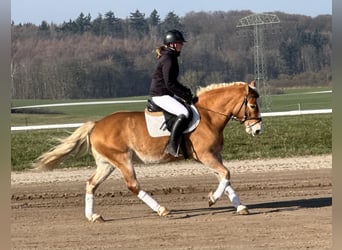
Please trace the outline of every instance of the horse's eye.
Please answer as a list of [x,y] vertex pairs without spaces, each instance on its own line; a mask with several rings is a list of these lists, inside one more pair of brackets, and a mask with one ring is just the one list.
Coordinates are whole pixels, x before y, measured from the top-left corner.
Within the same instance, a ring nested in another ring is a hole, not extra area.
[[255,104],[249,104],[249,107],[252,109],[256,109],[257,105]]

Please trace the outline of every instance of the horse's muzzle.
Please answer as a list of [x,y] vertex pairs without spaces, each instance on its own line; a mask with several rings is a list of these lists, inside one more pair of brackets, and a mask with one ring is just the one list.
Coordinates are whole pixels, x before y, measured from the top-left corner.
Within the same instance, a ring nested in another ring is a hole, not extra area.
[[247,125],[246,128],[246,132],[249,134],[254,135],[252,136],[258,135],[262,133],[262,122],[257,122],[250,125]]
[[261,133],[261,129],[258,129],[254,131],[254,135],[259,135]]

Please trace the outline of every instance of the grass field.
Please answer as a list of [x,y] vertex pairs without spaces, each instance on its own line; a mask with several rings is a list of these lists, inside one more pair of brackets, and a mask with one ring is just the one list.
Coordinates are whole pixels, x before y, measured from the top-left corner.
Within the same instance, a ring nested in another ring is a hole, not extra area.
[[[332,127],[331,129],[332,117],[331,113],[323,115],[311,115],[284,117],[267,117],[263,119],[264,133],[259,136],[253,137],[245,133],[242,125],[237,122],[231,121],[228,124],[224,132],[225,138],[225,144],[222,156],[226,160],[284,157],[304,155],[327,154],[332,152]],[[66,129],[19,132],[12,133],[12,170],[21,170],[29,167],[33,160],[56,143],[54,138],[67,136],[68,134]],[[83,157],[66,161],[62,167],[93,166],[93,161],[88,155]]]
[[320,93],[318,92],[328,91],[332,88],[307,88],[305,89],[292,89],[286,90],[283,95],[279,95],[271,96],[272,112],[283,111],[296,110],[300,109],[302,110],[315,109],[327,109],[332,107],[332,92]]
[[[252,137],[246,134],[242,126],[238,122],[230,121],[225,130],[225,146],[223,152],[223,158],[226,160],[281,157],[318,154],[326,154],[332,152],[332,114],[326,114],[324,115],[309,115],[286,117],[267,117],[263,118],[264,132],[261,136]],[[118,110],[143,110],[145,106],[144,102],[134,104],[124,104],[118,105],[114,104],[61,107],[56,107],[46,110],[51,114],[11,114],[11,126],[27,125],[84,122],[88,120],[95,120]],[[11,137],[11,144],[12,170],[16,171],[29,168],[33,160],[56,143],[53,138],[60,137],[64,137],[73,130],[59,129],[57,130],[27,131],[25,132],[12,132]],[[322,91],[330,89],[292,89],[287,91],[284,95],[272,96],[272,111],[298,110],[298,103],[300,103],[301,109],[311,109],[332,108],[332,93],[316,94],[306,94],[310,92]],[[89,166],[94,165],[91,156],[84,156],[79,158],[66,161],[62,166],[68,167]],[[48,103],[57,103],[53,101],[25,100],[12,100],[12,106],[18,106]],[[145,99],[142,97],[137,97],[133,99]]]

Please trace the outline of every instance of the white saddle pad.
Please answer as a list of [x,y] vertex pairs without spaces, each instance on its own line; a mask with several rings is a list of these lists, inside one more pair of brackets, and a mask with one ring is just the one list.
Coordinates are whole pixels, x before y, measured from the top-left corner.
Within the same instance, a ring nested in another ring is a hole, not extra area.
[[[163,114],[163,112],[149,112],[146,108],[145,111],[145,118],[147,126],[148,131],[150,136],[153,137],[170,136],[170,132],[167,129],[165,123],[165,118]],[[190,121],[188,128],[182,133],[188,133],[193,131],[198,125],[200,121],[200,116],[198,112],[198,111],[194,105],[191,105],[192,112],[193,114],[191,122]]]

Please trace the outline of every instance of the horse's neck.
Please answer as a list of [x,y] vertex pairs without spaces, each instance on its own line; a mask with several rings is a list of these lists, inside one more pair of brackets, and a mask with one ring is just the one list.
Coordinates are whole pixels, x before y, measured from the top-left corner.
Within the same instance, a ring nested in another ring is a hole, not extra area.
[[215,126],[218,130],[222,130],[225,127],[231,116],[231,109],[229,108],[225,108],[226,104],[222,102],[218,103],[216,98],[214,102],[209,100],[210,99],[204,99],[195,104],[200,114],[201,120],[205,119],[205,120],[210,122],[211,126]]
[[198,105],[206,108],[209,110],[215,111],[215,112],[224,114],[229,115],[230,115],[233,108],[231,102],[235,99],[233,94],[229,93],[220,93],[217,91],[213,92],[215,93],[208,93],[207,95],[201,96],[199,98],[199,103]]
[[234,109],[236,109],[237,105],[241,105],[240,100],[243,99],[243,95],[242,91],[243,86],[233,86],[228,88],[222,89],[218,89],[211,92],[206,93],[205,92],[203,96],[199,96],[199,101],[197,105],[202,112],[204,116],[208,116],[208,120],[209,119],[214,122],[217,127],[224,128],[229,120],[233,114]]

